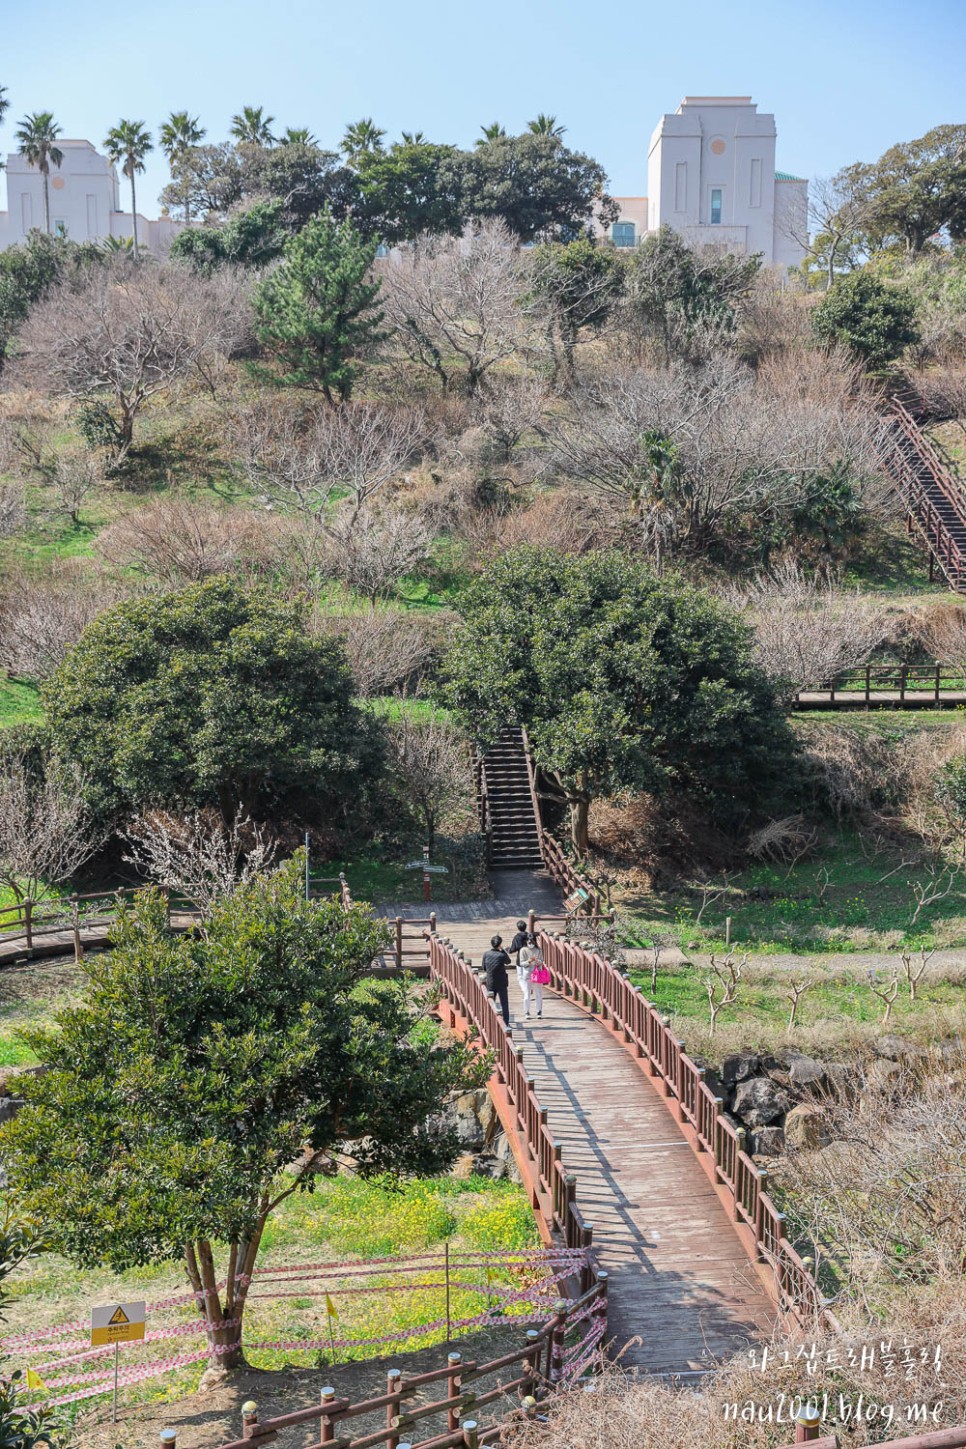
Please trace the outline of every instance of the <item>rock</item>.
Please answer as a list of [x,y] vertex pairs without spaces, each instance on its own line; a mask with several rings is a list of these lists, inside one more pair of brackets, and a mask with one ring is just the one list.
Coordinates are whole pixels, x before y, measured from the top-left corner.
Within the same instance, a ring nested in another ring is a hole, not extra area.
[[813,1087],[818,1087],[824,1082],[826,1075],[826,1068],[824,1063],[816,1059],[803,1055],[794,1055],[789,1057],[789,1074],[791,1085],[798,1088]]
[[752,1137],[751,1151],[754,1156],[776,1157],[782,1154],[785,1148],[785,1138],[782,1128],[775,1126],[764,1126],[755,1131]]
[[12,1119],[19,1111],[24,1104],[24,1099],[10,1096],[0,1097],[0,1125]]
[[793,1149],[816,1149],[825,1145],[829,1139],[824,1123],[823,1115],[819,1109],[806,1104],[798,1104],[786,1114],[784,1121],[784,1135],[787,1146]]
[[792,1099],[785,1089],[767,1077],[754,1077],[739,1083],[736,1089],[733,1106],[734,1113],[741,1118],[746,1127],[756,1129],[773,1123],[792,1106]]
[[459,1180],[467,1180],[473,1175],[476,1169],[476,1159],[472,1153],[463,1153],[457,1158],[450,1175]]
[[897,1061],[882,1059],[875,1059],[867,1066],[865,1076],[865,1090],[872,1093],[889,1091],[892,1080],[902,1071]]
[[873,1050],[877,1056],[895,1062],[917,1058],[922,1055],[922,1049],[908,1039],[892,1034],[888,1034],[877,1039],[873,1045]]
[[491,1099],[484,1088],[461,1095],[448,1105],[447,1116],[453,1125],[460,1143],[467,1149],[482,1150],[487,1144],[488,1135],[492,1137],[495,1120]]
[[724,1087],[730,1089],[738,1083],[753,1077],[759,1069],[759,1057],[751,1051],[744,1051],[724,1059],[721,1070],[721,1082]]

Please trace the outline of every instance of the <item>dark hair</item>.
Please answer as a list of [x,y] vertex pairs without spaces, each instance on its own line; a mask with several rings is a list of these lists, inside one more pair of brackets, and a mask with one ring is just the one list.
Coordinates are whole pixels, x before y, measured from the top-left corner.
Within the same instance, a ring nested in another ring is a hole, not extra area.
[[523,920],[517,920],[517,931],[526,931],[527,927],[527,922]]
[[498,948],[502,943],[502,937],[499,935],[494,935],[491,939],[491,947]]
[[528,946],[538,946],[538,939],[535,933],[528,933],[527,942]]

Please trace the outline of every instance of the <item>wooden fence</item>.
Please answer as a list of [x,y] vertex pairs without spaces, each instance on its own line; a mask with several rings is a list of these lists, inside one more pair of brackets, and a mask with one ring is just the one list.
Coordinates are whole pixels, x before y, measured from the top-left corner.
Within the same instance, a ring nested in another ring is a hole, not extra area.
[[785,1235],[785,1219],[767,1191],[767,1172],[756,1165],[745,1149],[745,1133],[726,1118],[723,1101],[706,1083],[706,1072],[690,1058],[656,1007],[613,964],[596,951],[542,930],[539,937],[554,988],[582,1009],[598,1018],[631,1052],[663,1092],[701,1164],[729,1210],[749,1255],[771,1267],[776,1300],[781,1309],[808,1326],[821,1321],[836,1325],[824,1303],[810,1258],[801,1256]]
[[870,665],[838,673],[831,681],[802,690],[795,700],[795,708],[813,708],[840,703],[872,705],[878,703],[891,705],[908,703],[919,705],[939,704],[945,696],[955,703],[966,702],[966,681],[960,668],[942,666],[939,662],[920,665]]
[[[954,1427],[877,1443],[877,1449],[963,1449],[966,1444],[966,1426]],[[841,1449],[838,1435],[820,1435],[820,1428],[803,1422],[797,1427],[794,1444],[783,1446],[783,1449],[795,1449],[796,1444],[811,1443],[814,1449]]]
[[[334,1388],[323,1388],[320,1405],[260,1421],[256,1404],[250,1401],[242,1406],[242,1437],[223,1445],[221,1449],[245,1449],[275,1440],[283,1429],[315,1422],[319,1425],[318,1449],[367,1449],[381,1444],[390,1449],[456,1449],[456,1445],[472,1449],[498,1439],[508,1416],[533,1414],[538,1396],[575,1378],[582,1368],[580,1341],[568,1348],[567,1339],[606,1315],[606,1281],[606,1276],[577,1300],[560,1300],[552,1320],[526,1331],[524,1345],[488,1362],[464,1361],[460,1353],[449,1353],[445,1367],[409,1376],[396,1369],[389,1369],[385,1394],[356,1403],[338,1396]],[[357,1418],[384,1414],[384,1424],[374,1431],[360,1435],[338,1432]],[[420,1403],[412,1403],[421,1390],[444,1383],[443,1397]],[[481,1392],[477,1386],[487,1378],[498,1381]]]
[[884,458],[886,469],[894,477],[905,497],[910,515],[910,524],[914,520],[930,551],[930,560],[936,559],[953,589],[960,592],[966,591],[966,556],[956,532],[950,528],[943,510],[951,511],[958,524],[966,524],[966,503],[961,486],[940,457],[931,441],[901,401],[896,397],[892,402],[892,417],[902,441],[914,451],[915,464],[907,455],[900,443],[895,442]]

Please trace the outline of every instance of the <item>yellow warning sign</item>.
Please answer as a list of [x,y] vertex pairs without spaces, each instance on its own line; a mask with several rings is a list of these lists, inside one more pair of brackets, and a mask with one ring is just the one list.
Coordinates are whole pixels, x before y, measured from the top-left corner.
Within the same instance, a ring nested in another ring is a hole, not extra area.
[[100,1346],[125,1342],[143,1340],[145,1336],[146,1303],[142,1301],[133,1303],[98,1305],[91,1308],[91,1346]]

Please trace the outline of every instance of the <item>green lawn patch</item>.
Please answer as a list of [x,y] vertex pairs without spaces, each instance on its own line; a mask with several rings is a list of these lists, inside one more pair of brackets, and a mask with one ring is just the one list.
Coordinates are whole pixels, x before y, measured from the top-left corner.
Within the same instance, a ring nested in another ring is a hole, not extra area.
[[34,684],[0,677],[0,727],[42,720],[43,714],[38,688]]

